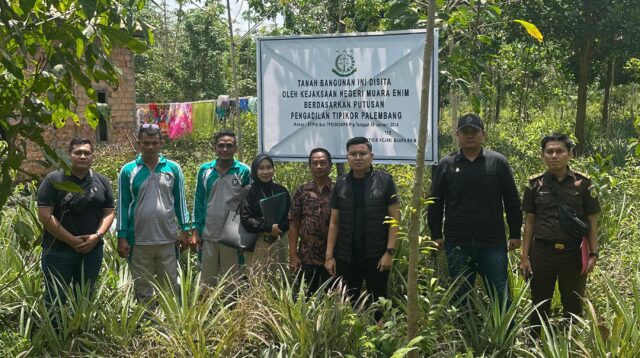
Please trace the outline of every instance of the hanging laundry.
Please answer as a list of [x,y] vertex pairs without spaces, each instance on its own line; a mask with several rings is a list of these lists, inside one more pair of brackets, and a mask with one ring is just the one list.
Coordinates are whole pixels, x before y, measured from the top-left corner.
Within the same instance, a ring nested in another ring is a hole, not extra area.
[[171,103],[169,126],[169,139],[176,139],[181,137],[186,134],[191,133],[192,129],[192,103]]
[[220,107],[216,107],[216,116],[219,121],[224,121],[225,117],[226,117],[226,113],[225,109]]
[[219,114],[222,120],[228,115],[229,111],[230,101],[229,96],[222,95],[216,100],[210,100],[194,102],[174,103],[158,103],[136,104],[135,120],[136,128],[145,123],[149,123],[158,124],[165,139],[176,139],[189,134],[193,133],[201,137],[210,138],[213,134],[215,126],[215,121],[217,113],[217,101],[221,101],[223,108]]
[[248,107],[249,99],[247,98],[240,98],[239,101],[239,106],[240,110],[245,111],[249,111],[249,105]]
[[144,104],[142,105],[136,105],[137,110],[136,111],[136,119],[135,128],[139,128],[142,124],[147,123],[151,123],[151,117],[149,107],[149,105]]
[[151,115],[153,119],[152,123],[157,124],[160,128],[163,136],[168,136],[169,130],[169,116],[170,104],[160,104],[150,103],[149,108]]
[[216,107],[216,104],[213,100],[209,102],[197,102],[192,104],[192,134],[199,137],[205,138],[209,138],[213,135],[214,129],[214,123]]
[[229,96],[227,95],[219,95],[217,99],[216,106],[216,113],[217,117],[220,121],[224,121],[228,112],[229,112],[231,104],[231,100]]
[[256,114],[257,112],[257,99],[256,97],[252,97],[248,99],[248,108],[251,113]]

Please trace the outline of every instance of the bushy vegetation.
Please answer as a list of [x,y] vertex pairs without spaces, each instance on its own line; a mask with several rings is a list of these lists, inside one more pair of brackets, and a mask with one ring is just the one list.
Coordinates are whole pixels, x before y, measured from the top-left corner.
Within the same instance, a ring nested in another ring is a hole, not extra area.
[[[158,307],[152,310],[134,301],[128,264],[117,256],[114,233],[106,235],[105,260],[95,295],[88,297],[87,288],[68,289],[69,303],[57,308],[58,329],[51,324],[52,313],[44,305],[39,239],[42,230],[37,220],[33,183],[15,187],[10,181],[19,161],[3,159],[0,205],[14,191],[0,218],[0,356],[124,356],[400,357],[417,348],[420,356],[640,357],[640,147],[638,143],[638,81],[640,77],[637,34],[640,11],[631,1],[545,1],[515,2],[493,1],[438,1],[437,18],[440,31],[441,156],[454,150],[448,122],[467,109],[479,112],[487,122],[488,146],[507,155],[522,192],[528,176],[543,170],[538,143],[541,136],[557,130],[579,138],[582,154],[571,167],[592,176],[603,209],[598,224],[601,258],[588,283],[584,316],[571,324],[555,320],[543,328],[542,339],[534,340],[528,333],[528,315],[532,310],[528,286],[517,273],[518,253],[510,254],[510,285],[515,304],[508,308],[490,304],[480,286],[470,293],[471,311],[455,309],[452,293],[457,285],[448,278],[444,255],[433,248],[422,221],[419,273],[419,335],[407,342],[406,298],[408,205],[415,175],[412,166],[382,166],[394,175],[403,202],[400,238],[389,285],[391,297],[371,305],[347,303],[341,289],[305,298],[304,288],[296,288],[293,275],[286,271],[223,280],[214,288],[199,287],[197,255],[185,251],[180,258],[182,272],[179,296],[159,286]],[[138,23],[154,25],[156,38],[149,51],[136,56],[137,95],[140,102],[210,99],[232,88],[227,28],[220,19],[223,9],[217,2],[169,13],[150,7],[139,13],[143,0],[119,8],[100,1],[96,14],[118,12],[109,17],[109,26],[118,27],[125,13],[144,20],[127,22],[132,33]],[[59,47],[64,63],[76,63],[74,51],[90,42],[82,36],[58,30],[46,11],[27,12],[21,2],[11,1],[13,11],[1,11],[0,31],[19,39],[5,42],[15,48],[0,66],[18,76],[0,76],[12,88],[25,88],[3,101],[11,104],[0,122],[14,140],[24,136],[43,146],[34,123],[51,123],[51,111],[60,122],[72,107],[70,78],[91,88],[79,66],[69,66],[69,72],[49,76],[45,61],[38,66],[32,83],[42,78],[44,85],[33,86],[19,79],[26,51],[43,43],[32,41],[18,48],[25,30],[48,41],[76,44]],[[284,24],[260,31],[274,35],[353,31],[398,30],[423,27],[427,2],[378,0],[347,2],[298,0],[286,1],[250,1],[254,23],[282,16]],[[164,155],[180,164],[185,174],[188,201],[191,206],[198,165],[214,158],[209,135],[198,135],[165,144]],[[255,44],[248,34],[237,39],[239,95],[255,94]],[[118,169],[135,155],[133,148],[98,146],[94,168],[111,179],[116,190]],[[257,150],[256,117],[243,115],[239,159],[249,163]],[[309,178],[304,163],[276,163],[276,180],[292,190]],[[537,44],[513,20],[527,19],[537,24],[546,38]],[[21,146],[0,140],[0,151],[21,160]],[[128,39],[104,29],[96,37],[121,43]],[[76,1],[68,1],[68,7],[80,19],[90,17]],[[43,94],[44,106],[31,96],[32,88]],[[374,309],[385,312],[381,324],[373,320]],[[552,308],[559,317],[560,299],[555,295]],[[136,40],[129,46],[142,51],[144,46]],[[38,1],[36,8],[49,9],[48,2]],[[106,79],[99,73],[90,73],[89,79]],[[47,25],[29,27],[27,20]],[[56,85],[60,95],[49,96]],[[72,23],[84,28],[85,20]],[[228,125],[219,121],[216,130]]]
[[[534,341],[528,334],[528,315],[532,310],[528,287],[517,273],[517,255],[511,253],[510,280],[514,303],[509,309],[490,304],[479,286],[470,296],[472,312],[461,311],[453,306],[452,293],[456,284],[448,279],[444,256],[432,248],[427,235],[422,236],[419,279],[420,335],[410,342],[406,342],[406,282],[407,269],[406,214],[400,224],[403,229],[390,282],[391,299],[378,302],[372,307],[362,304],[351,307],[340,290],[309,297],[293,285],[294,277],[290,272],[271,272],[267,277],[251,275],[242,280],[224,279],[218,286],[204,289],[197,284],[199,274],[195,255],[186,251],[181,256],[182,277],[179,297],[161,287],[156,310],[150,310],[134,301],[128,266],[116,254],[113,232],[106,236],[105,261],[95,296],[88,297],[86,288],[67,292],[76,298],[60,308],[59,329],[55,330],[42,300],[43,282],[39,262],[41,250],[36,241],[41,229],[35,218],[34,186],[18,186],[0,221],[0,315],[0,353],[5,356],[216,356],[306,357],[314,356],[399,357],[416,348],[421,356],[517,356],[538,357],[601,356],[632,357],[640,355],[640,248],[640,217],[637,204],[640,198],[640,161],[634,154],[636,133],[632,122],[617,121],[611,126],[616,136],[603,137],[587,148],[591,155],[578,158],[573,164],[574,168],[591,175],[598,189],[603,211],[598,223],[602,257],[588,283],[585,316],[568,327],[555,321],[543,328],[543,339]],[[489,124],[488,146],[506,154],[522,187],[529,175],[542,170],[538,144],[540,136],[553,130],[565,131],[570,125],[542,113],[515,127],[507,122]],[[164,153],[179,162],[184,170],[191,198],[198,164],[214,157],[207,138],[190,138],[165,144]],[[120,165],[134,157],[131,148],[98,147],[95,168],[115,181]],[[308,179],[305,165],[300,163],[276,163],[276,180],[292,189]],[[384,166],[396,179],[403,201],[407,203],[413,182],[413,168],[409,166]],[[249,161],[255,152],[255,117],[246,116],[243,137],[243,161]],[[376,306],[385,312],[380,325],[372,318]],[[559,311],[559,297],[554,297],[553,309]],[[442,132],[450,130],[443,124]]]

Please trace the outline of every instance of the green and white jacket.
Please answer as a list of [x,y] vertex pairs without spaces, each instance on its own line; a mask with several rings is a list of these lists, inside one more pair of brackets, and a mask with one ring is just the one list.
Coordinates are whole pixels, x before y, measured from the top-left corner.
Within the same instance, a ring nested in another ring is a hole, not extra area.
[[180,165],[161,156],[153,173],[144,163],[140,155],[135,160],[124,165],[120,172],[117,207],[117,223],[118,237],[125,238],[132,245],[152,245],[176,242],[180,230],[188,231],[191,226],[185,198],[184,183],[184,178]]
[[249,166],[234,159],[233,165],[221,176],[216,170],[217,159],[212,161],[202,164],[198,172],[196,186],[194,201],[193,226],[199,233],[203,240],[212,241],[219,241],[221,231],[227,218],[228,211],[237,210],[239,206],[242,195],[242,188],[250,183],[250,170]]

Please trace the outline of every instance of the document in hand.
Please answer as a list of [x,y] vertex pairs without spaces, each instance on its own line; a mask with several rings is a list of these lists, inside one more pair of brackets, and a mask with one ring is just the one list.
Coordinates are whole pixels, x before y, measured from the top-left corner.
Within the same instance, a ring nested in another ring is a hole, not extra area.
[[582,270],[582,274],[586,274],[587,270],[588,263],[590,252],[588,241],[586,237],[583,237],[581,245],[581,258]]
[[260,200],[260,205],[263,215],[266,224],[270,226],[276,223],[280,223],[285,217],[287,215],[286,210],[287,205],[286,200],[287,197],[285,192],[281,192],[270,197]]

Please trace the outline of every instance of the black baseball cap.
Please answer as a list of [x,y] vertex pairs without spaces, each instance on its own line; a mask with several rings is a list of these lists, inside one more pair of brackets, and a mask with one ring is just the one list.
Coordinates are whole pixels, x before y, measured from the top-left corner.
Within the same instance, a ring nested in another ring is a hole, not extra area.
[[481,130],[484,130],[484,125],[481,119],[478,115],[472,113],[468,113],[459,118],[458,121],[457,128],[458,130],[466,126],[471,126]]

